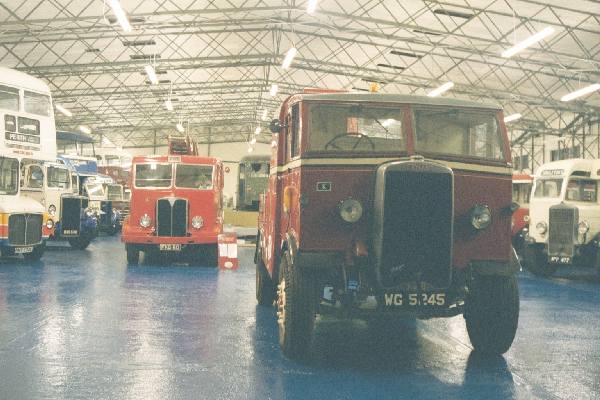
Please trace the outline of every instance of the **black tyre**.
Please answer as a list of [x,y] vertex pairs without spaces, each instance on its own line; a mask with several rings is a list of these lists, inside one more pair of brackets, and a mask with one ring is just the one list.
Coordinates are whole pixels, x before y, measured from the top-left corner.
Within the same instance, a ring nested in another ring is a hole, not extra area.
[[556,273],[558,266],[557,264],[552,264],[547,262],[547,257],[544,253],[539,246],[526,245],[524,251],[524,256],[523,265],[533,274],[537,276],[544,277],[549,277]]
[[138,248],[132,245],[126,243],[125,248],[126,248],[127,262],[130,265],[137,265],[139,264],[140,252]]
[[466,300],[464,316],[470,340],[476,351],[484,354],[497,355],[505,353],[510,347],[514,339],[518,325],[519,311],[519,293],[516,275],[511,276],[474,276],[469,287],[470,293]]
[[33,262],[39,261],[42,257],[45,250],[45,243],[35,247],[31,253],[28,253],[24,254],[24,258],[26,261]]
[[307,356],[313,338],[317,303],[317,281],[311,271],[295,268],[289,263],[289,254],[283,253],[279,271],[279,284],[277,294],[278,321],[280,346],[284,354],[291,358],[302,358]]
[[258,259],[256,266],[256,298],[259,305],[264,306],[272,306],[277,294],[275,286],[264,265],[261,259]]
[[91,241],[91,238],[90,238],[86,236],[79,236],[81,237],[77,237],[69,238],[68,241],[71,247],[78,250],[83,250],[87,248]]

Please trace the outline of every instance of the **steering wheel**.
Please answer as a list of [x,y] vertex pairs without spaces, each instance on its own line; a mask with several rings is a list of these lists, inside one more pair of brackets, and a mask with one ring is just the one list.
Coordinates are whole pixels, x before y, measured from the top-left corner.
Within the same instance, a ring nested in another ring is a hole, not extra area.
[[358,133],[358,135],[354,135],[346,133],[344,133],[335,136],[326,143],[324,147],[326,151],[331,147],[340,150],[344,150],[338,146],[335,142],[344,137],[358,137],[354,145],[351,150],[355,150],[364,137],[371,147],[371,150],[375,150],[375,145],[370,137],[362,133]]

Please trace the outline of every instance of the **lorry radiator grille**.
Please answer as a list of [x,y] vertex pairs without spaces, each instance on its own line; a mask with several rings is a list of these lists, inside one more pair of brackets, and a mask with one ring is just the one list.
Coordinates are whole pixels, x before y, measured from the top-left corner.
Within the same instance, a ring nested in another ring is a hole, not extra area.
[[574,244],[577,239],[578,210],[576,208],[563,204],[550,207],[549,214],[548,251],[548,255],[555,256],[573,256],[574,252]]
[[375,225],[374,240],[380,284],[384,287],[394,287],[409,283],[424,283],[431,287],[438,288],[448,287],[451,281],[452,261],[453,215],[453,175],[450,169],[436,164],[420,161],[416,162],[400,162],[385,164],[379,168],[376,181],[375,208]]
[[183,237],[187,236],[187,213],[188,209],[187,200],[183,199],[166,198],[157,200],[157,236],[179,237]]
[[18,246],[21,245],[33,245],[41,243],[42,237],[42,229],[43,217],[39,214],[13,214],[9,216],[9,244]]
[[81,232],[81,215],[83,209],[87,207],[87,199],[80,197],[63,196],[61,199],[60,221],[61,235],[69,237],[75,236],[79,236]]

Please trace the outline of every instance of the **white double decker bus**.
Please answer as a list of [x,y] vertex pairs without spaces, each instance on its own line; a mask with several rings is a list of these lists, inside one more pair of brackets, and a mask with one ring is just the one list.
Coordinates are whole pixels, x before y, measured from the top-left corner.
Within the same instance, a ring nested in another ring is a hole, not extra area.
[[54,222],[49,216],[41,194],[37,199],[22,189],[23,183],[45,178],[32,170],[28,177],[23,162],[26,158],[39,163],[56,160],[56,137],[52,104],[49,87],[42,81],[24,73],[0,66],[0,252],[3,257],[22,253],[27,260],[39,260],[44,252],[45,242],[54,231]]

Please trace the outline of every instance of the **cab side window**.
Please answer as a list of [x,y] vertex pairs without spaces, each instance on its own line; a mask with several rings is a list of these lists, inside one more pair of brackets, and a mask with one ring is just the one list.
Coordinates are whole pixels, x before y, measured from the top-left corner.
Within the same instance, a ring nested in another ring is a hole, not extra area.
[[290,142],[290,157],[294,158],[298,156],[300,151],[300,147],[299,143],[300,139],[300,120],[299,103],[292,106],[291,119]]

